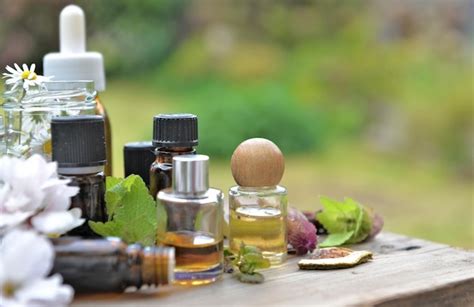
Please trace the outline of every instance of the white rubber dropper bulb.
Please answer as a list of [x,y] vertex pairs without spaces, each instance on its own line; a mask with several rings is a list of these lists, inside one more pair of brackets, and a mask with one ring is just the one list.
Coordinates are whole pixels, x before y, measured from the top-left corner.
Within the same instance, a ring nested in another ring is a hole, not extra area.
[[75,5],[69,5],[63,9],[60,14],[60,53],[84,53],[86,49],[85,16],[84,12],[79,6]]

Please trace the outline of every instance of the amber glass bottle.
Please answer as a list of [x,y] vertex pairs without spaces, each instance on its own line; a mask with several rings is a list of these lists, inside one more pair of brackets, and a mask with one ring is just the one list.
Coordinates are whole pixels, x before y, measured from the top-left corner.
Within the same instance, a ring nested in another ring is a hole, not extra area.
[[150,171],[150,194],[156,199],[157,193],[163,189],[171,187],[172,181],[172,167],[173,157],[183,155],[195,154],[196,151],[194,147],[198,145],[198,133],[197,116],[190,114],[161,114],[154,117],[153,134],[153,144],[156,149],[155,151],[156,159],[151,166]]
[[137,244],[127,245],[117,238],[86,240],[75,237],[64,237],[52,240],[56,254],[52,273],[61,273],[65,283],[70,285],[78,292],[121,292],[131,285],[139,289],[142,285],[165,285],[173,283],[175,263],[174,248],[170,247],[143,247]]
[[[105,190],[105,177],[103,172],[106,161],[106,157],[104,127],[104,120],[101,116],[95,115],[86,115],[82,116],[60,117],[53,118],[51,123],[52,145],[52,159],[58,163],[58,174],[63,178],[70,179],[70,185],[79,187],[79,191],[77,195],[71,198],[71,208],[80,208],[82,211],[82,217],[88,220],[105,222],[107,219],[104,200]],[[69,235],[77,235],[85,237],[93,237],[97,236],[90,228],[87,222],[82,225],[70,231]]]
[[99,97],[99,95],[97,95],[96,100],[96,106],[95,113],[98,115],[102,116],[104,119],[105,129],[106,151],[106,164],[104,170],[106,176],[112,176],[112,141],[111,126],[109,118],[106,110]]

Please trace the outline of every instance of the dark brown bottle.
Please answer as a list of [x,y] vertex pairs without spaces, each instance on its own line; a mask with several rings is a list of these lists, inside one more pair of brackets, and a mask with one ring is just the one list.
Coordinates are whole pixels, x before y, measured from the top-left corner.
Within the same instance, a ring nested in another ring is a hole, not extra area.
[[140,176],[149,188],[150,182],[150,166],[155,160],[155,155],[154,151],[155,149],[151,141],[147,142],[133,142],[125,144],[123,149],[124,161],[124,172],[125,178],[132,174]]
[[61,274],[65,283],[70,285],[78,292],[121,292],[131,286],[139,288],[143,285],[163,285],[172,284],[174,279],[175,257],[174,248],[153,246],[143,247],[138,244],[127,245],[117,238],[97,239],[81,239],[77,237],[65,237],[53,240],[56,255],[52,272]]
[[[70,180],[69,185],[79,187],[79,191],[77,195],[71,198],[71,208],[80,208],[82,212],[82,217],[88,220],[103,222],[107,220],[104,198],[105,192],[105,177],[103,172],[106,161],[105,136],[104,133],[104,119],[100,116],[86,115],[84,116],[58,117],[53,118],[51,123],[52,145],[52,159],[58,163],[58,174],[62,177]],[[70,231],[68,235],[76,235],[84,237],[99,237],[89,228],[87,221],[84,224]]]
[[174,156],[194,154],[197,152],[194,147],[198,145],[198,133],[197,116],[190,114],[161,114],[154,117],[153,134],[153,144],[156,148],[155,153],[156,159],[151,166],[150,171],[150,193],[155,199],[159,191],[166,188],[171,187],[172,179],[172,161]]

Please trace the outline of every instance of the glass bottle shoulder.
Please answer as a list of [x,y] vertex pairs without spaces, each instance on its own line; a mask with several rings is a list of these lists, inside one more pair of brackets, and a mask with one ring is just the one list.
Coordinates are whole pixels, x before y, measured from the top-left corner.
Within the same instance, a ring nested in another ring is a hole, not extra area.
[[234,197],[240,196],[253,197],[251,196],[260,197],[265,197],[275,195],[286,195],[287,191],[285,187],[278,185],[277,186],[263,187],[250,187],[234,186],[229,189],[229,196]]
[[213,188],[209,188],[206,193],[199,195],[182,195],[174,193],[172,188],[166,188],[168,189],[161,190],[158,194],[157,200],[165,202],[184,203],[204,204],[213,203],[223,203],[224,195],[221,190]]

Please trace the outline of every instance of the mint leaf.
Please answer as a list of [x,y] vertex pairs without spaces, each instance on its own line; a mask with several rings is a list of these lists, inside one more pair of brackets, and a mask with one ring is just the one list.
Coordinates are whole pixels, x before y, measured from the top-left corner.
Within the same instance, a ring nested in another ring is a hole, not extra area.
[[349,231],[347,232],[329,234],[327,237],[323,242],[319,244],[319,247],[327,247],[338,246],[342,245],[348,241],[352,236],[354,233],[354,231]]
[[353,235],[347,242],[348,244],[358,243],[366,239],[369,235],[371,231],[372,225],[372,220],[369,214],[367,209],[362,205],[355,201],[349,198],[345,198],[345,203],[354,205],[358,206],[359,210],[357,212],[357,220]]
[[322,247],[335,246],[346,244],[358,243],[367,238],[370,233],[372,226],[371,215],[370,217],[369,210],[359,203],[349,198],[345,198],[343,202],[339,202],[325,197],[320,197],[324,208],[322,212],[318,213],[317,218],[320,223],[327,229],[330,235],[326,239],[320,246]]
[[126,191],[126,189],[123,185],[124,179],[120,178],[110,177],[106,177],[106,191],[105,196],[106,206],[108,214],[110,220],[115,212],[116,207],[120,202],[122,198]]
[[155,244],[156,238],[157,218],[155,202],[149,194],[147,187],[141,178],[136,175],[131,175],[122,180],[111,177],[107,178],[108,184],[106,182],[107,190],[106,194],[107,210],[109,217],[109,221],[105,223],[89,221],[90,227],[97,233],[103,236],[117,236],[128,243],[140,243],[144,245],[150,245]]
[[264,277],[261,273],[255,272],[251,274],[244,273],[240,272],[237,276],[237,277],[240,282],[247,283],[256,284],[265,282],[264,281]]
[[357,217],[358,206],[351,203],[347,204],[333,200],[329,198],[325,197],[320,198],[324,208],[322,212],[317,215],[318,220],[327,229],[329,233],[334,233],[345,232],[351,229],[351,224],[355,224]]

